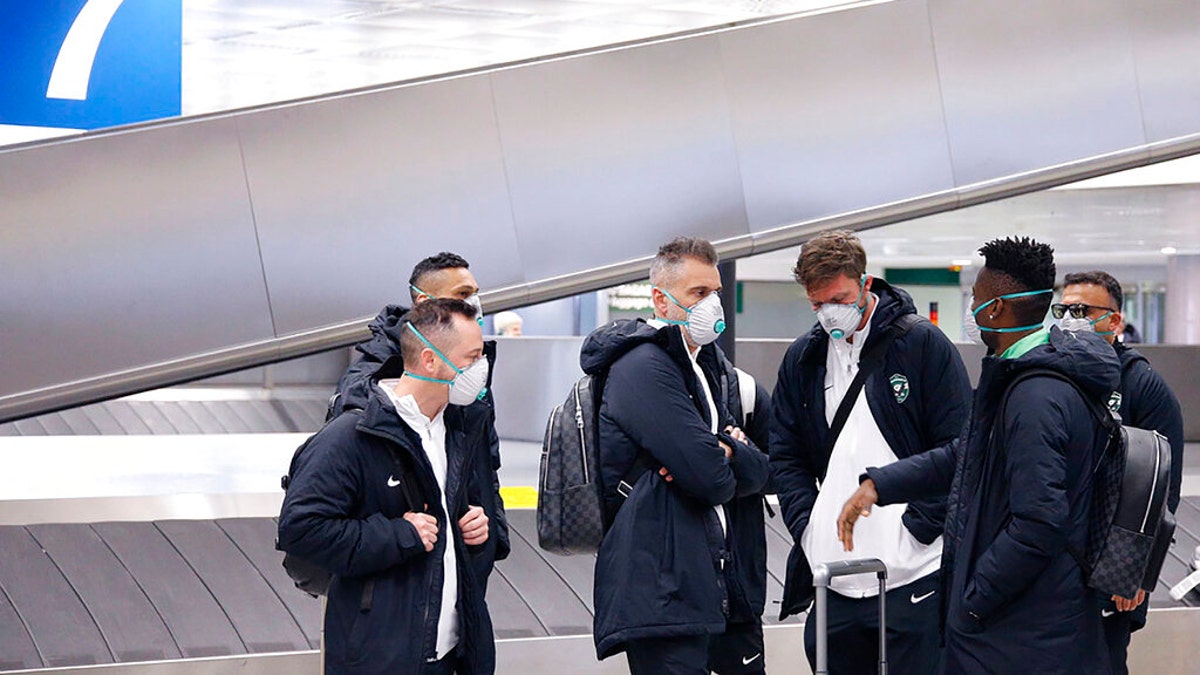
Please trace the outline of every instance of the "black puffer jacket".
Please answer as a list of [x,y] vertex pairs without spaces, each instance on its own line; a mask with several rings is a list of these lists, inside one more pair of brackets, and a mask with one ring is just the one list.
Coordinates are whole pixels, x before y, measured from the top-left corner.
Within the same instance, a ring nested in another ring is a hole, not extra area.
[[[710,432],[710,413],[678,327],[655,328],[640,320],[613,322],[592,333],[585,341],[581,355],[583,371],[594,374],[607,370],[599,416],[601,484],[615,517],[601,545],[596,564],[594,637],[600,659],[622,651],[630,639],[723,633],[731,603],[723,570],[756,563],[737,559],[738,551],[753,549],[764,535],[760,526],[757,532],[743,531],[735,498],[746,497],[761,512],[760,495],[768,480],[768,457],[756,448]],[[734,422],[720,394],[718,352],[712,345],[700,349],[698,360],[716,400],[719,430]],[[656,467],[666,466],[674,480],[669,483],[653,469],[643,473],[626,500],[616,493],[616,485],[641,454]],[[732,503],[728,520],[732,545],[726,546],[714,507]],[[735,450],[728,460],[718,441],[722,439]],[[742,536],[752,539],[743,546]]]
[[[1151,366],[1145,356],[1120,342],[1115,342],[1114,347],[1121,362],[1122,373],[1118,411],[1124,424],[1138,428],[1155,430],[1167,438],[1170,444],[1172,460],[1171,482],[1168,497],[1168,506],[1173,514],[1179,504],[1183,462],[1183,424],[1180,406],[1174,394],[1162,378]],[[1130,614],[1133,629],[1137,630],[1145,626],[1149,601],[1143,603]],[[1115,611],[1115,604],[1110,599],[1105,604],[1104,613]]]
[[[325,673],[419,673],[429,658],[434,658],[443,573],[443,552],[452,532],[458,564],[459,653],[467,673],[492,673],[495,667],[493,632],[486,602],[484,582],[492,567],[488,544],[467,547],[456,524],[470,504],[477,504],[490,489],[487,427],[476,407],[447,406],[444,415],[448,463],[446,504],[451,513],[443,512],[436,479],[418,435],[404,423],[382,393],[373,388],[364,411],[344,413],[319,432],[296,463],[279,518],[279,547],[333,572],[325,618]],[[408,507],[396,471],[413,471],[429,513],[437,518],[439,536],[434,550],[427,554],[414,527],[402,518]]]
[[[382,379],[399,377],[403,372],[403,362],[396,357],[400,355],[400,336],[409,308],[388,304],[368,326],[373,337],[356,345],[354,349],[361,354],[360,359],[350,365],[339,381],[337,389],[331,398],[326,419],[332,419],[344,411],[365,409],[375,382]],[[496,354],[496,341],[487,339],[484,343],[484,355],[489,361],[487,393],[483,400],[471,405],[480,409],[476,416],[487,420],[494,488],[492,496],[486,496],[482,504],[493,523],[490,546],[495,549],[495,560],[503,560],[508,556],[510,549],[509,531],[503,502],[500,496],[498,473],[501,466],[498,435],[495,430],[495,416],[492,383]]]
[[1108,673],[1107,655],[1100,626],[1100,597],[1085,586],[1083,575],[1067,547],[1085,551],[1092,470],[1106,438],[1088,405],[1071,384],[1049,377],[1035,377],[1015,385],[1002,418],[998,409],[1007,386],[1022,371],[1033,368],[1056,370],[1071,379],[1098,401],[1106,401],[1119,384],[1120,370],[1116,353],[1104,340],[1091,333],[1065,333],[1053,327],[1048,342],[1013,360],[985,356],[969,428],[956,443],[866,472],[874,481],[882,504],[897,503],[934,492],[950,493],[942,563],[946,673],[1038,672],[1043,673]]
[[[824,480],[830,457],[826,450],[829,429],[824,393],[829,336],[818,324],[810,332],[793,342],[781,363],[772,403],[770,454],[773,474],[785,521],[795,543],[789,556],[781,618],[804,611],[813,599],[811,567],[799,543],[818,495],[818,482]],[[899,459],[948,443],[959,435],[969,416],[971,392],[966,370],[956,349],[941,331],[927,321],[920,321],[892,343],[885,355],[883,366],[868,377],[864,385],[868,406],[885,440]],[[871,317],[871,330],[863,350],[870,350],[899,317],[917,312],[908,293],[875,278],[871,290],[880,298]],[[902,519],[916,540],[929,545],[941,534],[945,512],[945,496],[912,499]]]

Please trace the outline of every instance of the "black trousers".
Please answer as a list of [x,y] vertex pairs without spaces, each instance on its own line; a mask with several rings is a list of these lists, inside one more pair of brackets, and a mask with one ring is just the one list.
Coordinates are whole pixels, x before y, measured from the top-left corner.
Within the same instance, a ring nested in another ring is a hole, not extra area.
[[650,638],[630,641],[625,648],[631,674],[636,675],[708,675],[711,671],[724,675],[759,675],[765,672],[765,658],[761,620],[728,624],[725,633],[711,636],[706,635],[671,638]]
[[1108,649],[1111,672],[1115,675],[1128,675],[1127,658],[1128,647],[1131,641],[1132,625],[1131,612],[1116,612],[1108,616],[1102,616],[1101,620]]
[[422,670],[422,675],[453,675],[456,673],[462,673],[461,662],[458,656],[458,649],[456,647],[439,660],[426,662]]
[[[892,673],[919,674],[938,672],[940,656],[939,612],[941,591],[938,572],[887,592],[887,653],[888,671]],[[878,597],[851,599],[830,590],[827,594],[828,662],[830,675],[863,675],[878,672],[879,650],[879,622]],[[814,608],[805,623],[805,652],[811,668],[815,671],[816,651],[816,621]]]

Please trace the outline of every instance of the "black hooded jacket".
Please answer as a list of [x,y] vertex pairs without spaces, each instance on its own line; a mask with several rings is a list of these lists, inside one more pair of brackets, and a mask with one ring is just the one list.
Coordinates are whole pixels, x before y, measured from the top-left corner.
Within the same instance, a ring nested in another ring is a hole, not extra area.
[[[404,423],[389,400],[373,387],[364,410],[341,415],[318,432],[297,461],[279,517],[279,548],[333,572],[325,615],[325,668],[327,673],[418,674],[435,654],[445,546],[451,540],[457,557],[459,634],[458,653],[466,673],[493,673],[495,666],[493,630],[486,602],[485,582],[492,565],[489,545],[466,546],[457,523],[470,504],[477,504],[489,492],[488,445],[483,408],[448,405],[444,412],[447,458],[446,503],[450,513],[443,511],[438,484],[418,434]],[[412,471],[428,513],[437,518],[438,536],[434,551],[426,553],[415,528],[402,517],[411,508],[396,472]]]
[[[761,493],[768,481],[768,458],[756,447],[710,431],[710,413],[700,382],[695,376],[682,334],[676,325],[656,329],[641,320],[613,322],[594,331],[584,342],[580,366],[589,374],[607,372],[599,411],[599,452],[602,490],[615,517],[600,547],[596,563],[594,639],[600,659],[624,650],[629,639],[721,634],[739,602],[751,605],[748,612],[762,614],[762,601],[753,581],[739,571],[766,565]],[[714,344],[701,347],[697,359],[713,394],[720,429],[734,422],[721,395],[721,358]],[[642,473],[626,499],[616,493],[616,487],[640,455],[655,468]],[[728,531],[726,544],[714,507],[726,507]],[[673,480],[668,483],[655,469],[666,466]],[[733,449],[733,456],[726,459],[721,440]],[[753,527],[749,511],[757,511],[758,527]]]
[[1083,574],[1067,546],[1085,551],[1092,471],[1107,438],[1087,403],[1071,385],[1051,377],[1033,377],[1014,386],[1003,414],[998,408],[1009,384],[1025,369],[1052,369],[1066,376],[1099,402],[1107,401],[1121,381],[1117,354],[1104,340],[1092,333],[1067,333],[1052,327],[1048,342],[1015,359],[985,356],[969,426],[962,437],[950,445],[866,472],[875,484],[881,506],[935,493],[949,494],[942,567],[946,673],[1024,672],[1033,669],[1040,673],[1101,673],[1109,671],[1099,619],[1101,598],[1085,585]]
[[[327,421],[348,410],[360,410],[366,407],[375,381],[398,377],[403,373],[403,362],[399,359],[390,360],[401,354],[400,337],[409,308],[397,305],[387,305],[368,326],[373,337],[354,346],[362,357],[350,365],[339,381],[335,393],[331,396],[327,413]],[[487,393],[483,400],[473,403],[471,407],[479,407],[481,418],[487,420],[493,476],[493,493],[480,504],[494,524],[491,535],[497,561],[505,559],[510,551],[509,531],[503,502],[499,492],[498,472],[501,466],[498,435],[495,430],[495,417],[492,384],[496,354],[496,341],[487,339],[484,343],[484,355],[489,361]],[[486,408],[486,417],[482,411]]]
[[[830,457],[827,450],[828,425],[824,391],[829,335],[818,325],[792,343],[782,361],[772,401],[770,454],[773,476],[785,521],[795,543],[789,556],[781,614],[782,618],[804,611],[813,600],[811,566],[799,544],[818,494],[818,483],[824,480]],[[884,356],[883,366],[868,377],[864,385],[868,407],[889,447],[901,459],[950,442],[959,435],[969,415],[971,391],[967,373],[955,347],[938,328],[922,320],[893,342]],[[909,294],[877,277],[870,288],[880,298],[871,317],[871,329],[863,351],[870,350],[899,317],[917,312]],[[919,542],[930,545],[942,532],[945,510],[945,496],[928,496],[911,500],[903,517],[904,525]]]

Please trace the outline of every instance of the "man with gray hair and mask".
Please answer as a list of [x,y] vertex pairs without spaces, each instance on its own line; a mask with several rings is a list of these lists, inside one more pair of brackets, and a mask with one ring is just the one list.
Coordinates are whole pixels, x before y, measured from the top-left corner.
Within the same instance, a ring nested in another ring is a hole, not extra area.
[[735,423],[727,388],[721,386],[726,361],[713,342],[724,328],[716,250],[704,239],[680,237],[662,246],[650,267],[654,318],[612,322],[594,331],[584,343],[580,359],[583,370],[602,381],[598,416],[600,474],[607,530],[597,556],[594,590],[594,635],[599,659],[625,651],[631,673],[761,673],[764,666],[761,618],[765,593],[765,541],[761,494],[768,480],[768,459]]

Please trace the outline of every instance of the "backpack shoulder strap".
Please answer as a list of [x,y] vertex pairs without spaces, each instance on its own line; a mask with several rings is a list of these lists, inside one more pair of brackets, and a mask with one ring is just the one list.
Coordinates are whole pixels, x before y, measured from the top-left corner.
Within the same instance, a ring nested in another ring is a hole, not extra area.
[[734,370],[738,385],[740,402],[742,407],[742,418],[741,422],[743,427],[749,426],[749,422],[753,416],[757,401],[757,384],[755,378],[748,373],[734,366]]
[[[1080,396],[1089,410],[1104,430],[1106,439],[1104,451],[1097,460],[1090,474],[1096,475],[1111,445],[1111,439],[1120,432],[1121,425],[1118,416],[1086,393],[1075,381],[1059,372],[1050,369],[1036,368],[1021,372],[1007,385],[998,410],[998,417],[1002,418],[1005,408],[1013,390],[1019,382],[1040,377],[1049,377],[1068,383]],[[1091,576],[1092,567],[1083,551],[1068,543],[1066,549],[1083,572],[1086,578]]]

